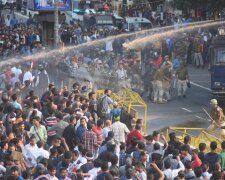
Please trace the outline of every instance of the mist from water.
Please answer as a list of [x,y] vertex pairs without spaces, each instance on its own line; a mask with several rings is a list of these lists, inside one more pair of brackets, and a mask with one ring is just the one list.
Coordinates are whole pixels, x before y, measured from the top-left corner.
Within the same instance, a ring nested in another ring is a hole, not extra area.
[[[54,49],[47,52],[46,51],[42,52],[39,52],[35,54],[18,58],[12,58],[8,59],[5,61],[0,62],[1,66],[6,65],[11,65],[19,63],[22,63],[26,61],[30,61],[34,59],[44,59],[48,56],[49,57],[53,57],[59,55],[57,54],[62,54],[67,53],[71,51],[77,51],[85,49],[83,48],[91,47],[91,48],[100,46],[103,43],[117,39],[126,38],[130,38],[137,39],[130,42],[124,44],[124,47],[129,48],[131,48],[140,47],[140,43],[156,41],[166,36],[170,36],[174,35],[179,32],[190,31],[199,28],[212,26],[221,25],[225,23],[225,22],[215,22],[212,20],[207,20],[209,21],[204,21],[185,24],[180,24],[181,29],[174,30],[174,26],[170,26],[157,28],[135,32],[123,34],[118,35],[109,37],[103,39],[99,39],[89,42],[84,43],[79,45],[66,47],[62,48]],[[184,26],[190,26],[188,27],[182,27]]]
[[137,39],[134,40],[127,43],[124,43],[123,46],[128,49],[141,48],[147,43],[152,43],[160,40],[167,37],[173,37],[179,33],[192,31],[201,28],[203,28],[215,26],[219,26],[225,24],[225,21],[221,21],[219,22],[213,22],[209,23],[209,22],[202,24],[196,25],[194,24],[190,26],[190,24],[189,23],[188,27],[177,29],[167,31],[153,34],[148,36]]

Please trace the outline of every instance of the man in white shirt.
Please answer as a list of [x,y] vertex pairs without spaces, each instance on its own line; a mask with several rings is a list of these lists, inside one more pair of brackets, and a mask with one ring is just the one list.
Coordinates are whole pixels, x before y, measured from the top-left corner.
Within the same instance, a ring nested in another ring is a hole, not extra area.
[[127,75],[126,71],[123,67],[123,65],[124,64],[120,63],[118,68],[116,72],[117,75],[119,88],[126,88],[126,81]]
[[109,89],[105,89],[104,94],[99,100],[99,103],[102,103],[102,105],[101,109],[102,107],[101,111],[99,108],[98,112],[100,110],[101,112],[102,114],[100,118],[105,121],[106,120],[110,119],[110,114],[111,108],[110,110],[110,105],[116,105],[116,104],[110,97],[112,93],[113,92]]
[[36,139],[35,136],[31,136],[30,141],[30,143],[26,145],[25,145],[24,149],[24,153],[23,153],[28,163],[28,164],[30,167],[34,167],[37,163],[38,152],[38,148],[36,143]]
[[172,170],[171,167],[171,162],[170,158],[165,159],[164,162],[164,166],[165,170],[163,172],[166,176],[168,180],[172,180],[176,177],[178,176],[178,172],[182,170],[183,172],[185,169],[185,168],[183,164],[180,159],[180,156],[177,156],[176,159],[178,160],[179,164],[179,168],[175,169]]
[[130,132],[126,125],[125,124],[120,122],[120,116],[116,116],[118,117],[114,117],[115,122],[112,124],[111,128],[114,133],[114,138],[117,142],[121,142],[125,143],[126,141],[126,135],[130,133]]
[[112,45],[113,41],[112,40],[108,40],[107,39],[105,48],[106,52],[110,52],[113,51],[113,46]]
[[110,120],[106,120],[105,122],[105,126],[102,131],[103,133],[103,139],[105,140],[106,137],[108,137],[108,132],[111,131],[111,121]]
[[135,165],[136,172],[137,170],[137,175],[140,180],[146,180],[147,179],[147,175],[146,175],[144,166],[139,162]]
[[44,145],[42,141],[38,141],[37,144],[38,149],[37,150],[37,157],[43,157],[47,159],[49,159],[49,155],[50,155],[48,151],[46,151],[43,147]]
[[20,66],[17,67],[15,66],[11,68],[11,72],[13,72],[14,73],[16,78],[19,79],[19,77],[22,73],[22,70],[18,67]]
[[31,82],[33,81],[33,76],[31,72],[30,73],[30,68],[27,68],[25,73],[23,77],[23,84],[25,84],[25,81],[28,80]]
[[38,107],[38,103],[34,103],[33,105],[33,109],[29,111],[27,118],[27,120],[29,120],[31,115],[32,115],[33,111],[36,111],[37,114],[35,115],[37,116],[41,118],[42,118],[42,113],[43,112],[39,111]]
[[[154,144],[157,143],[161,146],[160,147],[161,150],[165,149],[164,146],[166,145],[167,147],[167,142],[164,136],[159,133],[158,131],[154,131],[153,134],[153,139],[152,143]],[[163,140],[165,144],[161,143],[160,140],[161,138]]]
[[97,159],[95,159],[93,163],[94,163],[94,168],[93,168],[87,172],[89,173],[87,174],[91,174],[92,179],[96,179],[97,176],[101,170],[100,165],[101,167],[101,160]]
[[49,174],[46,175],[48,179],[53,180],[58,180],[58,178],[56,176],[56,167],[55,166],[50,164],[49,166],[48,164],[48,170]]
[[7,18],[5,20],[5,25],[8,27],[10,27],[10,23],[11,19],[10,20],[10,15],[7,15]]

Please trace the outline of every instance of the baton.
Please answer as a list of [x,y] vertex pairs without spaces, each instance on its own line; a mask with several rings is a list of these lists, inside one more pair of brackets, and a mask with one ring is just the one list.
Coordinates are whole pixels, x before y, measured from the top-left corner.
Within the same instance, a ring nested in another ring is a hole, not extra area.
[[210,119],[211,120],[215,123],[216,126],[221,127],[215,122],[217,121],[213,120],[209,113],[203,108],[203,110],[207,115]]

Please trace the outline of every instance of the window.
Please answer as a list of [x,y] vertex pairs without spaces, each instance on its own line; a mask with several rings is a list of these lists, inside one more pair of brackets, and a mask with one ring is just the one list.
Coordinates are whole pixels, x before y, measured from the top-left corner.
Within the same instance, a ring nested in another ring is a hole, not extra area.
[[225,48],[223,49],[218,49],[216,52],[216,64],[222,64],[220,63],[225,64]]

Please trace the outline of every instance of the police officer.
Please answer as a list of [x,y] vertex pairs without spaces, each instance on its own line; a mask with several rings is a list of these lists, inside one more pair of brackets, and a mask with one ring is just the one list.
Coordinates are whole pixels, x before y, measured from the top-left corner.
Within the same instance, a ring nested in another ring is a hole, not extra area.
[[172,78],[171,63],[166,63],[164,69],[163,68],[164,78],[163,85],[163,89],[166,99],[167,100],[171,100],[170,89],[171,82]]
[[178,92],[178,96],[180,99],[182,95],[184,99],[185,97],[186,99],[186,93],[185,95],[187,88],[187,82],[190,82],[188,72],[186,68],[183,63],[181,63],[179,68],[178,69],[176,73],[177,85]]
[[155,85],[154,94],[154,98],[153,102],[155,103],[159,102],[157,103],[164,103],[163,98],[162,100],[164,92],[163,91],[163,85],[164,75],[163,68],[159,68],[156,72],[154,76]]
[[[212,99],[210,102],[211,110],[211,116],[214,121],[211,122],[211,124],[209,128],[209,130],[213,131],[217,129],[225,126],[225,118],[222,108],[221,109],[218,105],[218,103],[216,99]],[[221,134],[224,135],[225,135],[225,129],[221,129]]]

